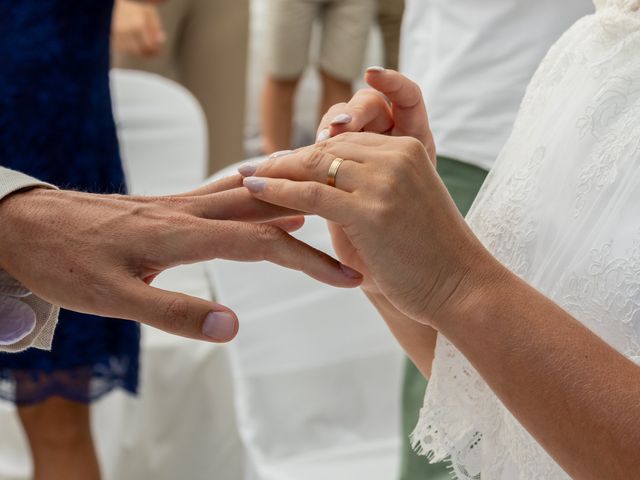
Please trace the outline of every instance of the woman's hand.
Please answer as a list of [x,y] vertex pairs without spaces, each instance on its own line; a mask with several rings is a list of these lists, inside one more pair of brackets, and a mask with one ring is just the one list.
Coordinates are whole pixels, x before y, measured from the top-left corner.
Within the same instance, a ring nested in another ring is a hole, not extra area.
[[285,232],[301,227],[303,220],[291,211],[256,201],[242,185],[240,176],[234,176],[182,196],[156,197],[134,197],[115,195],[98,195],[38,188],[13,194],[0,201],[0,266],[30,290],[47,301],[77,311],[140,321],[172,333],[192,338],[219,342],[231,340],[238,330],[237,317],[227,308],[212,302],[154,288],[148,285],[157,274],[176,265],[218,258],[242,261],[269,261],[304,272],[319,280],[336,286],[353,287],[360,285],[361,277],[324,254],[295,239]]
[[[423,143],[411,137],[398,138],[367,133],[347,133],[287,155],[279,155],[259,165],[242,167],[241,174],[250,175],[243,183],[258,199],[288,208],[319,215],[338,225],[354,249],[353,257],[361,259],[363,265],[357,266],[371,275],[366,284],[374,284],[397,309],[406,315],[425,324],[433,324],[434,319],[467,302],[478,277],[488,275],[493,267],[499,266],[470,231],[439,178]],[[345,159],[338,172],[335,188],[326,185],[328,169],[336,158]]]
[[136,56],[152,56],[159,53],[166,40],[166,35],[156,6],[131,0],[118,0],[115,6],[112,23],[112,34],[115,49],[121,53]]
[[368,132],[384,134],[392,136],[407,136],[416,138],[423,144],[431,161],[435,163],[436,157],[435,145],[429,126],[428,117],[421,90],[417,84],[396,71],[383,69],[379,67],[371,67],[366,71],[365,80],[372,88],[360,89],[349,102],[334,105],[323,117],[318,128],[318,140],[322,141],[345,132]]
[[[363,132],[382,133],[393,136],[407,136],[416,138],[424,145],[431,161],[435,163],[435,147],[421,90],[418,85],[399,73],[392,70],[386,70],[380,67],[370,67],[365,74],[365,81],[372,87],[359,90],[349,102],[334,105],[323,117],[318,128],[318,136],[319,142],[346,132]],[[351,265],[364,275],[363,289],[369,295],[380,295],[380,291],[357,251],[339,225],[328,222],[334,248],[339,258],[343,263]]]

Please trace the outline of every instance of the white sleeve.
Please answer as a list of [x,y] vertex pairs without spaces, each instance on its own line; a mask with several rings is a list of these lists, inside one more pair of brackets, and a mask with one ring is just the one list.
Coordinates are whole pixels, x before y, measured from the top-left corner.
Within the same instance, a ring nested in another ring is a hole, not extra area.
[[[35,313],[36,320],[34,328],[8,345],[0,345],[0,351],[17,352],[32,347],[48,350],[50,349],[57,321],[59,309],[27,291],[16,295],[15,290],[20,287],[19,283],[5,272],[0,269],[0,303],[19,301],[23,303]],[[0,201],[5,197],[19,190],[36,187],[45,188],[56,188],[51,185],[10,169],[0,167]]]

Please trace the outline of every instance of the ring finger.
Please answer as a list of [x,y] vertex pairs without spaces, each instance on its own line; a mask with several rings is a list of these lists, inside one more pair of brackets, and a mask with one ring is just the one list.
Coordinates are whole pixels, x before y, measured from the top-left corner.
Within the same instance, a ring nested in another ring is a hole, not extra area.
[[296,181],[314,181],[319,183],[330,184],[332,179],[336,188],[350,193],[357,189],[358,179],[362,174],[363,165],[350,159],[348,155],[342,156],[336,155],[332,146],[311,146],[295,151],[283,153],[272,157],[262,162],[245,164],[239,168],[239,173],[245,177],[254,176],[260,177],[283,178]]

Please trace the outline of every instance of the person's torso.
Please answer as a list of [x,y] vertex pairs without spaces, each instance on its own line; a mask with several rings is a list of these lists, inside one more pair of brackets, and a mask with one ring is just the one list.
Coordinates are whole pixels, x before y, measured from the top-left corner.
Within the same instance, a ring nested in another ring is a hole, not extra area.
[[403,72],[419,83],[423,90],[439,153],[488,169],[493,163],[510,132],[515,116],[529,80],[546,52],[565,30],[579,18],[594,11],[591,0],[482,0],[408,0],[403,29],[403,39],[401,63]]
[[2,0],[0,4],[0,126],[0,164],[64,186],[101,191],[115,183],[121,183],[121,170],[109,91],[109,41],[112,0],[93,0],[89,2],[79,2],[72,0],[29,0],[17,2]]

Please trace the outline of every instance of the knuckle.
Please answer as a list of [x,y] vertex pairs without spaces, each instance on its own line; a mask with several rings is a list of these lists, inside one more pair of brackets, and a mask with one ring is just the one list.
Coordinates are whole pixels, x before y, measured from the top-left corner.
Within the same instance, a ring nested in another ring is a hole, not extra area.
[[161,204],[168,208],[175,209],[179,208],[185,205],[186,201],[186,197],[165,196],[167,197],[160,197],[159,199]]
[[189,305],[186,299],[180,297],[176,297],[168,301],[164,309],[164,320],[166,329],[172,332],[183,332],[187,327],[189,316]]
[[255,239],[259,244],[270,243],[276,242],[282,239],[284,232],[280,229],[271,225],[263,224],[258,224],[260,225],[255,225],[254,232]]
[[303,190],[303,200],[306,205],[311,209],[315,207],[320,203],[322,192],[320,185],[316,183],[310,183],[307,188]]
[[393,222],[396,215],[392,202],[383,199],[374,206],[371,211],[371,222],[379,228],[383,228]]
[[356,132],[348,131],[349,132],[345,132],[340,135],[333,138],[332,141],[336,143],[346,143],[353,142],[353,141],[358,135],[362,135],[364,134],[360,132]]
[[189,223],[184,215],[178,214],[171,212],[166,215],[164,219],[165,224],[170,227],[182,227]]
[[422,90],[420,86],[414,81],[405,77],[406,85],[407,89],[411,92],[412,98],[422,99]]
[[303,169],[314,172],[319,169],[326,155],[325,150],[327,147],[326,142],[320,144],[315,148],[309,151],[308,154],[303,157],[301,162]]
[[342,113],[347,110],[348,104],[345,102],[341,102],[333,105],[329,108],[327,115],[330,116],[334,116],[337,114]]
[[354,96],[354,98],[360,99],[369,97],[369,96],[378,94],[377,93],[377,91],[372,88],[368,87],[364,87],[359,89]]
[[401,141],[401,151],[400,160],[405,163],[410,163],[412,164],[417,162],[424,156],[425,152],[425,148],[421,141],[413,137],[404,137],[400,139]]

